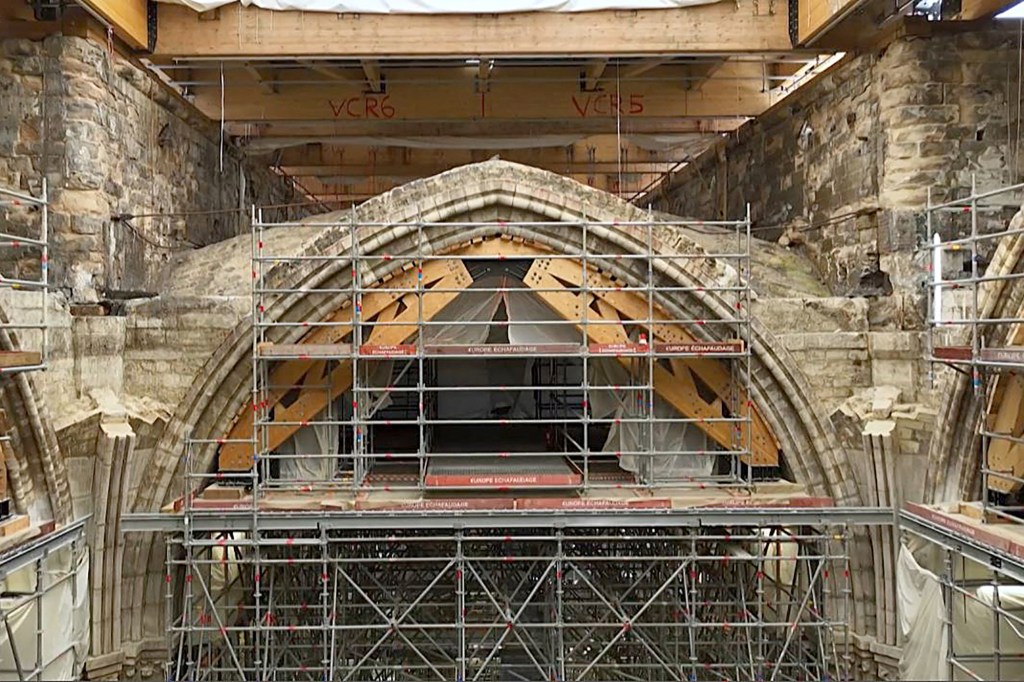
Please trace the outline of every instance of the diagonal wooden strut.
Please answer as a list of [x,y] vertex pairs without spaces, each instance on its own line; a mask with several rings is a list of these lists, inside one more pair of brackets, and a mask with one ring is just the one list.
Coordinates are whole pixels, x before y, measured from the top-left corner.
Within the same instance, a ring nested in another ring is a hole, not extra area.
[[[350,388],[353,379],[350,360],[341,360],[326,378],[312,383],[330,388],[304,389],[295,401],[286,407],[279,407],[282,400],[292,389],[300,387],[316,364],[316,360],[296,359],[279,363],[271,373],[263,410],[268,412],[273,408],[274,422],[292,422],[291,424],[271,425],[267,430],[265,443],[260,444],[261,448],[274,449],[284,442],[330,403]],[[388,324],[372,327],[368,342],[379,345],[401,344],[416,332],[419,312],[416,289],[419,273],[413,268],[387,281],[381,282],[379,286],[393,291],[367,293],[362,298],[359,316],[364,320],[378,320]],[[428,291],[423,297],[423,320],[429,321],[458,296],[457,291],[430,293],[428,289],[461,290],[472,284],[472,278],[460,259],[427,261],[423,267],[423,288]],[[319,327],[302,339],[302,345],[323,345],[336,344],[350,338],[352,333],[352,308],[350,303],[324,320],[339,325]],[[228,442],[221,446],[219,465],[221,471],[245,471],[252,466],[253,445],[243,442]],[[239,414],[226,439],[230,441],[244,441],[252,438],[256,406],[251,406]]]
[[[647,298],[630,291],[614,290],[621,284],[595,269],[587,272],[587,288],[608,290],[588,291],[584,299],[578,291],[584,274],[581,261],[549,258],[550,249],[506,235],[499,238],[478,240],[451,252],[452,259],[427,261],[423,268],[423,289],[454,290],[423,294],[422,321],[430,321],[473,282],[461,258],[468,256],[504,258],[535,258],[525,282],[555,312],[582,329],[585,305],[587,318],[587,335],[592,343],[615,344],[628,342],[625,325],[649,317]],[[676,358],[654,365],[654,391],[687,418],[698,419],[696,425],[718,444],[731,449],[746,440],[746,425],[736,439],[736,422],[713,421],[725,417],[732,398],[742,403],[749,398],[736,387],[725,363],[713,358]],[[263,409],[267,414],[273,408],[273,422],[267,428],[260,450],[277,448],[352,386],[351,360],[338,361],[325,377],[321,375],[323,361],[307,358],[277,362],[270,376]],[[373,325],[363,343],[382,346],[403,344],[418,331],[419,307],[416,270],[407,270],[377,286],[394,291],[368,292],[362,296],[360,319],[386,324]],[[756,407],[752,407],[751,456],[748,463],[757,466],[778,466],[779,444]],[[319,346],[341,343],[352,336],[352,307],[348,304],[325,320],[339,325],[314,329],[301,340],[302,345]],[[650,331],[651,339],[669,343],[693,343],[695,338],[655,306]],[[219,468],[223,471],[243,471],[252,467],[253,444],[230,441],[221,446]],[[240,413],[225,440],[232,441],[251,440],[255,410],[252,406]],[[282,400],[297,388],[298,398],[285,405]],[[715,397],[706,401],[700,388],[707,388]],[[631,366],[633,359],[620,357],[621,363]]]
[[[586,332],[592,343],[616,344],[628,341],[623,322],[647,319],[651,312],[646,298],[630,291],[621,290],[622,284],[599,272],[588,271],[586,298],[572,287],[580,288],[583,270],[580,263],[563,259],[537,259],[527,274],[526,284],[557,313],[568,321],[582,321],[584,308],[588,306]],[[749,400],[745,392],[737,390],[725,364],[713,358],[683,358],[670,361],[671,370],[657,363],[653,367],[654,391],[686,417],[701,420],[721,419],[727,416],[725,409],[734,393],[739,404]],[[752,406],[751,454],[749,464],[756,466],[777,466],[779,445],[762,417]],[[731,449],[746,441],[747,425],[741,425],[740,440],[734,437],[735,422],[699,421],[695,424],[721,446]],[[664,322],[652,324],[650,331],[654,339],[670,343],[691,343],[697,340],[679,325]],[[697,379],[707,385],[717,398],[706,401],[697,389]],[[664,312],[655,306],[652,320],[668,320]],[[622,357],[618,360],[630,369],[632,362],[630,358]],[[565,291],[544,291],[562,287]]]

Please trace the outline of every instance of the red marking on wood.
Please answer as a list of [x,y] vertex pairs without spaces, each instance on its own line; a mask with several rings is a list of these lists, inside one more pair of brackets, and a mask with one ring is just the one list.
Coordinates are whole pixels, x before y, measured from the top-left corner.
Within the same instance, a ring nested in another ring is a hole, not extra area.
[[622,116],[637,116],[643,114],[645,110],[644,95],[640,94],[619,95],[610,93],[580,95],[571,95],[571,102],[579,118]]
[[397,113],[395,107],[391,104],[389,95],[366,94],[354,97],[349,97],[338,100],[328,99],[327,101],[334,118],[355,119],[363,120],[370,119],[394,119]]

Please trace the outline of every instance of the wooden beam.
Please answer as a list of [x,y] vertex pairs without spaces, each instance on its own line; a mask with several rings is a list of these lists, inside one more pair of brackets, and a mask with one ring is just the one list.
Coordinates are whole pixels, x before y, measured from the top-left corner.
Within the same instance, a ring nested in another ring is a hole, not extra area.
[[97,14],[110,24],[117,36],[134,49],[148,49],[148,17],[147,0],[79,0],[82,4]]
[[[489,150],[484,154],[468,149],[424,149],[404,147],[380,147],[369,145],[331,145],[311,144],[282,149],[275,158],[280,167],[297,169],[296,175],[356,174],[361,175],[415,173],[440,168],[449,168],[474,162],[497,155],[506,160],[565,171],[594,169],[598,171],[612,171],[618,169],[620,140],[611,134],[589,137],[566,147]],[[649,151],[622,139],[621,144],[629,167],[653,167],[680,161],[680,155],[674,151]],[[692,139],[693,149],[701,149],[713,140],[719,139],[717,135],[703,135],[695,134]]]
[[[312,143],[345,145],[351,143],[347,138],[363,138],[356,144],[366,144],[365,138],[402,136],[408,138],[453,137],[479,138],[484,137],[515,138],[530,138],[537,141],[536,146],[543,147],[545,141],[536,139],[542,135],[577,135],[582,136],[614,134],[616,130],[616,117],[596,116],[581,117],[573,113],[572,117],[549,117],[541,119],[517,119],[513,118],[473,119],[461,118],[440,120],[392,119],[322,119],[302,121],[249,120],[226,122],[226,132],[233,136],[252,140],[266,138],[270,149]],[[639,116],[622,119],[625,134],[653,134],[716,133],[731,132],[750,119],[746,116],[694,117],[670,116]],[[216,115],[203,108],[204,113],[216,119]]]
[[[723,407],[734,390],[732,377],[726,365],[715,358],[686,358],[672,362],[673,372],[655,365],[655,391],[684,415],[695,418],[720,418],[724,416]],[[587,287],[600,302],[617,313],[616,321],[647,320],[649,313],[648,301],[634,293],[614,290],[621,285],[602,273],[592,271],[588,274]],[[565,282],[578,290],[582,288],[580,264],[563,259],[536,260],[525,280],[528,287],[540,290],[555,289]],[[754,427],[752,435],[752,462],[758,466],[778,466],[778,443],[764,419],[756,409],[751,414]],[[574,290],[562,292],[537,291],[536,295],[566,319],[581,319],[580,311],[591,303]],[[649,333],[653,340],[671,343],[692,343],[697,340],[683,328],[668,321],[668,316],[656,306],[653,319],[666,321],[651,325]],[[731,424],[724,422],[705,422],[696,425],[722,446],[735,449],[737,445]],[[612,324],[587,325],[587,331],[593,342],[607,344],[622,343],[624,339],[619,327]],[[701,398],[688,371],[701,380],[719,397],[718,401],[709,403]],[[602,316],[604,322],[614,321],[606,311]],[[747,399],[738,394],[742,403]],[[746,437],[745,427],[741,435]]]
[[510,14],[441,15],[343,14],[264,10],[235,3],[221,8],[219,20],[199,22],[198,14],[185,6],[161,5],[156,58],[195,56],[312,56],[341,58],[424,57],[508,56],[653,55],[747,52],[783,52],[791,50],[787,12],[772,9],[768,3],[717,3],[674,10],[603,11],[580,13],[535,12]]
[[621,80],[627,80],[641,76],[656,68],[669,64],[673,61],[673,57],[663,57],[661,58],[650,58],[617,70],[609,77]]
[[328,63],[308,60],[299,60],[299,63],[306,67],[315,73],[332,81],[337,81],[350,83],[357,79],[351,77],[342,70]]
[[380,66],[378,60],[362,60],[361,64],[366,80],[367,85],[370,93],[382,93],[382,79]]
[[688,67],[688,80],[685,82],[684,89],[688,91],[698,90],[720,69],[725,65],[727,59],[718,59],[714,60],[709,60],[693,64]]
[[608,63],[608,59],[597,59],[590,62],[587,66],[582,75],[583,84],[582,91],[593,91],[597,89],[601,78],[604,73]]
[[278,93],[277,86],[267,80],[256,66],[251,63],[246,63],[244,67],[246,71],[256,82],[261,91],[266,94],[271,95]]
[[721,80],[710,79],[697,98],[679,85],[693,78],[687,65],[663,67],[656,78],[634,81],[619,79],[615,91],[579,92],[579,72],[571,67],[519,68],[516,78],[492,82],[487,93],[478,92],[475,71],[416,68],[403,69],[401,81],[388,84],[387,93],[368,93],[358,84],[333,81],[319,85],[302,81],[302,69],[281,69],[272,82],[288,92],[270,93],[248,73],[239,78],[234,70],[227,71],[227,88],[221,93],[219,75],[208,70],[197,78],[208,85],[195,85],[196,105],[210,116],[219,116],[223,93],[225,122],[293,121],[315,121],[329,123],[356,122],[531,120],[621,121],[624,130],[632,130],[633,123],[644,119],[729,118],[757,116],[772,104],[772,94],[764,92],[761,63],[729,63],[720,70]]
[[989,18],[1015,4],[1015,0],[962,0],[961,5],[961,10],[958,16],[959,20],[971,21]]
[[[302,386],[307,375],[316,368],[317,360],[311,358],[282,362],[271,371],[269,384],[275,388],[267,394],[265,410],[274,410],[274,422],[310,420],[332,400],[346,391],[351,384],[351,366],[348,360],[340,363],[330,376],[331,391],[318,390],[305,392],[285,409],[275,409],[292,388]],[[415,291],[417,286],[455,290],[468,287],[473,280],[460,259],[427,261],[423,266],[423,283],[418,285],[420,275],[414,268],[388,280],[385,285],[390,291],[368,293],[362,298],[359,316],[361,320],[373,320],[392,307],[400,308],[402,299],[416,294],[403,294],[401,290]],[[332,346],[344,340],[352,333],[352,307],[347,305],[326,319],[331,325],[318,327],[304,337],[300,343],[315,347]],[[219,465],[221,471],[247,471],[252,465],[252,445],[239,442],[228,442],[221,446]],[[225,439],[229,441],[240,441],[252,438],[255,411],[248,405],[239,414]],[[267,428],[268,448],[274,449],[302,427],[298,424],[271,426]],[[388,336],[382,345],[399,343],[416,330],[414,326],[390,326],[375,328],[387,331]],[[391,317],[392,320],[415,322],[419,307],[415,303],[405,308],[404,317]],[[430,298],[432,307],[442,308],[443,296],[456,297],[455,293],[438,293],[424,297],[425,303]]]

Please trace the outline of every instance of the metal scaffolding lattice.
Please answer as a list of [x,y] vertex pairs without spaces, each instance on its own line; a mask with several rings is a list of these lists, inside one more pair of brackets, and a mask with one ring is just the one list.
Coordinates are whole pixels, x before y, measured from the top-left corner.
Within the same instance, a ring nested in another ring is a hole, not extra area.
[[[17,547],[0,553],[0,629],[0,679],[13,679],[26,682],[56,679],[79,679],[80,672],[73,663],[76,658],[75,648],[81,646],[82,641],[68,640],[54,619],[80,620],[80,615],[65,612],[69,605],[77,606],[87,593],[87,564],[82,563],[86,553],[84,534],[86,517]],[[81,627],[87,630],[87,621],[82,620]]]
[[[531,227],[574,231],[581,247],[577,253],[539,252],[511,239],[504,223],[421,223],[407,226],[342,223],[317,225],[318,229],[348,231],[348,252],[322,256],[274,253],[266,240],[269,227],[256,212],[253,233],[253,452],[254,487],[348,487],[354,490],[451,490],[535,485],[562,490],[616,489],[672,484],[749,484],[754,424],[750,400],[750,220],[716,223],[647,223],[627,226],[643,235],[643,253],[602,252],[590,233],[612,227],[603,223],[557,224],[531,223]],[[654,231],[699,225],[730,231],[734,244],[728,253],[676,253],[663,250]],[[695,379],[693,404],[711,403],[711,407],[686,417],[662,395],[675,362],[714,367]],[[297,269],[331,265],[352,270],[346,287],[286,288],[272,280],[282,264]],[[658,298],[714,294],[725,298],[732,314],[715,320],[666,315]],[[728,264],[736,274],[729,282],[682,286],[669,282],[659,269],[710,260]],[[438,378],[499,363],[522,365],[522,376],[455,384]],[[406,227],[416,244],[407,255],[389,255],[374,248],[382,233]],[[319,450],[301,452],[303,466],[293,466],[297,452],[281,452],[299,430],[316,430]],[[308,300],[309,317],[275,318],[272,312],[299,295]],[[452,405],[473,401],[496,405],[491,415],[462,417]],[[468,319],[442,319],[454,301],[473,296]],[[518,320],[525,297],[540,300],[540,319]],[[611,262],[630,271],[634,281],[617,281],[605,273]],[[324,305],[341,300],[348,311],[324,318]],[[695,465],[676,469],[664,464],[683,455]],[[541,474],[522,480],[518,470],[526,463]],[[701,330],[682,343],[674,328]],[[632,307],[630,318],[610,313],[613,305]],[[494,475],[490,482],[473,474],[483,467]],[[507,245],[507,249],[472,248],[488,242]],[[594,406],[602,401],[613,405],[599,415]],[[249,434],[236,433],[232,445],[241,445]],[[622,462],[630,462],[632,477],[623,474]],[[233,475],[233,468],[221,466],[220,476]],[[611,433],[619,438],[617,447],[608,446]],[[318,411],[303,410],[306,402],[318,405]],[[396,304],[382,311],[380,300]]]
[[0,187],[0,289],[29,294],[8,299],[9,309],[6,314],[10,319],[0,320],[0,333],[11,335],[16,343],[13,348],[3,349],[9,357],[0,363],[0,376],[27,371],[45,369],[48,356],[48,345],[49,237],[47,184],[43,179],[39,196]]
[[928,304],[928,359],[932,376],[940,363],[967,375],[980,413],[977,423],[979,501],[940,509],[910,505],[901,515],[902,529],[929,542],[915,553],[935,558],[935,577],[941,586],[947,679],[1014,679],[1024,673],[1024,613],[1022,609],[1024,518],[1021,496],[1024,480],[1015,451],[1022,441],[1018,416],[1022,410],[1020,377],[1024,372],[1024,317],[1020,310],[1001,310],[1000,303],[1011,299],[1003,288],[1024,276],[1017,267],[988,268],[1004,245],[1020,238],[1024,229],[1010,221],[1020,208],[1024,183],[980,193],[974,184],[970,196],[939,203],[928,202],[926,218],[930,274]]
[[168,544],[167,612],[181,614],[167,624],[175,639],[169,679],[454,680],[842,680],[849,671],[847,627],[850,592],[847,527],[839,524],[828,528],[749,527],[643,530],[535,530],[428,532],[262,532],[259,537],[237,533],[183,533]]
[[971,196],[938,204],[929,203],[926,215],[928,246],[931,254],[928,305],[928,350],[933,376],[935,363],[944,363],[970,376],[973,392],[989,416],[983,416],[977,424],[981,453],[980,459],[981,504],[984,516],[1022,524],[1024,507],[1019,499],[1024,478],[1011,463],[1012,453],[1023,441],[1015,421],[999,414],[1000,409],[1017,411],[1021,398],[1014,389],[1024,371],[1024,318],[1019,311],[997,315],[988,312],[1004,286],[1024,276],[1019,271],[990,273],[985,270],[1001,241],[1024,234],[1024,228],[1006,225],[1019,207],[1024,183],[985,192],[972,191]]
[[[614,495],[647,495],[660,489],[733,491],[752,485],[758,466],[775,473],[779,463],[759,464],[754,445],[757,418],[750,397],[750,220],[726,223],[529,223],[530,229],[569,241],[569,250],[541,249],[507,223],[357,224],[355,220],[314,226],[351,237],[338,254],[289,256],[272,250],[272,232],[255,211],[252,239],[252,410],[225,439],[188,441],[183,497],[172,513],[124,516],[122,530],[165,533],[169,680],[407,680],[568,682],[846,680],[851,671],[848,630],[852,595],[849,552],[852,525],[892,523],[891,511],[821,507],[677,509],[667,505],[616,506]],[[657,230],[694,226],[721,229],[736,245],[726,253],[668,253],[658,245]],[[465,419],[447,416],[443,398],[469,393],[473,403],[509,394],[529,395],[530,410]],[[666,408],[657,380],[690,363],[702,368],[691,403],[706,410],[687,416]],[[497,359],[518,364],[519,383],[445,382],[454,372]],[[709,319],[671,310],[672,298],[720,296],[730,314]],[[713,284],[680,285],[664,269],[702,267],[722,263]],[[593,234],[629,233],[644,249],[604,253]],[[312,452],[286,448],[301,428],[328,430]],[[484,302],[465,318],[445,318],[442,312],[466,292]],[[701,446],[664,446],[657,429],[700,433]],[[407,255],[382,253],[376,245],[396,230],[414,244]],[[310,509],[301,496],[324,498],[351,492],[351,505]],[[518,316],[526,294],[562,315]],[[614,429],[632,429],[632,448],[606,448]],[[683,473],[664,464],[682,456],[704,468]],[[446,449],[453,428],[471,446]],[[396,506],[359,507],[374,494]],[[234,501],[204,497],[213,484]],[[526,448],[509,446],[522,433],[534,439]],[[295,501],[295,509],[264,506],[267,501]],[[334,279],[313,276],[325,266],[340,274]],[[527,325],[544,339],[517,337]],[[612,303],[633,313],[611,316]],[[208,466],[213,448],[219,448],[220,462]],[[307,284],[285,288],[284,276]],[[613,409],[597,414],[603,397]]]

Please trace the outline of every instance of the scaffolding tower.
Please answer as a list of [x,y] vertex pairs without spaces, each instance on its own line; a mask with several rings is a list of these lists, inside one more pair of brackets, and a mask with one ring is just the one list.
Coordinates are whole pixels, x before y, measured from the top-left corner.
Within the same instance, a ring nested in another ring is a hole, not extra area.
[[48,355],[48,294],[49,290],[48,205],[47,186],[44,178],[41,183],[40,196],[0,187],[0,292],[11,292],[4,300],[5,318],[0,320],[0,333],[8,340],[0,345],[0,377],[21,372],[45,369]]
[[[528,680],[532,682],[708,680],[845,680],[850,674],[851,527],[892,522],[891,510],[833,509],[819,499],[737,507],[733,495],[779,473],[751,400],[750,223],[527,223],[527,229],[501,222],[368,224],[352,219],[312,226],[270,225],[254,210],[252,242],[252,416],[224,438],[188,441],[182,497],[170,513],[125,515],[122,530],[165,533],[170,680]],[[675,228],[721,231],[730,245],[723,253],[667,251],[659,238]],[[275,252],[281,235],[297,231],[319,244],[317,230],[349,237],[345,250],[317,256]],[[730,312],[714,320],[671,309],[670,301],[715,293]],[[693,402],[707,411],[688,417],[673,409],[665,378],[693,381]],[[377,245],[397,232],[415,246],[405,255],[382,253]],[[612,251],[596,235],[626,234],[640,251]],[[703,284],[681,285],[667,271],[701,272]],[[680,508],[675,495],[700,494],[704,509]],[[473,368],[496,361],[501,382]],[[680,379],[687,360],[702,368]],[[478,378],[445,381],[456,372]],[[315,435],[302,450],[301,433]]]
[[1024,276],[1016,265],[1010,269],[1001,248],[1024,235],[1024,227],[1013,220],[1021,206],[1024,183],[979,193],[974,183],[969,196],[940,203],[927,202],[926,216],[929,282],[927,346],[931,377],[943,365],[970,378],[969,388],[979,410],[976,428],[978,500],[937,506],[908,505],[901,515],[902,529],[930,543],[918,552],[935,559],[933,568],[943,591],[945,658],[949,679],[1014,679],[1024,674],[1024,506],[1022,499],[1024,474],[1015,463],[1014,449],[1024,442],[1016,416],[1021,408],[1020,382],[1024,372],[1024,317],[1019,310],[1001,310],[1002,301],[1011,301],[1003,288]]

